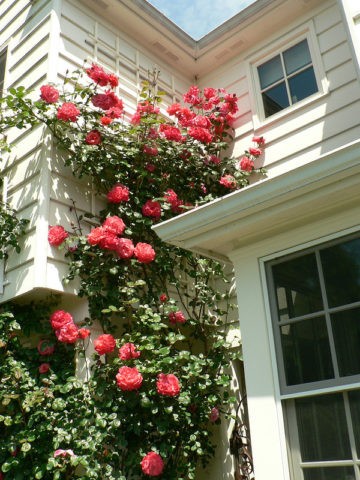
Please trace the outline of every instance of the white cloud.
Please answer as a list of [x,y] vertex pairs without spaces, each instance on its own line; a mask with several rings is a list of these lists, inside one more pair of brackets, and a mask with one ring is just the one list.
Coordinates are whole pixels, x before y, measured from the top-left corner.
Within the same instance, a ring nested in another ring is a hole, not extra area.
[[212,30],[256,0],[163,0],[147,0],[154,6],[180,27],[194,38],[199,39],[207,33]]

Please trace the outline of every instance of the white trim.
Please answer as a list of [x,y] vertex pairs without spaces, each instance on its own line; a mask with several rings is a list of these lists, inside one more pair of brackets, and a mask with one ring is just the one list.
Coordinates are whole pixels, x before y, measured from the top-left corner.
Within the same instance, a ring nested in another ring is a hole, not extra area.
[[[249,87],[253,117],[254,127],[256,129],[266,126],[310,104],[328,94],[329,90],[329,84],[326,77],[321,55],[319,50],[317,37],[312,19],[290,33],[273,42],[272,46],[268,48],[266,53],[257,54],[247,59],[247,75],[249,79]],[[257,68],[264,63],[273,58],[278,54],[299,43],[306,38],[308,44],[314,72],[318,88],[318,91],[302,100],[285,108],[279,112],[266,118],[265,116]]]

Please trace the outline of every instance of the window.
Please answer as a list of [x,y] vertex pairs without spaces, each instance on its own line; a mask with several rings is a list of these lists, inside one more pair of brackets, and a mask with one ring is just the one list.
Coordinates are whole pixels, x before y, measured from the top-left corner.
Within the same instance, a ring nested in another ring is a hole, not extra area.
[[5,73],[6,65],[7,49],[4,49],[4,50],[0,52],[0,99],[2,96],[4,85]]
[[[268,266],[275,344],[277,354],[280,384],[286,421],[292,478],[296,480],[360,480],[360,388],[360,348],[360,237],[353,237],[330,244],[323,245],[306,252],[271,262]],[[316,389],[316,395],[311,393]]]
[[304,99],[317,92],[318,88],[314,70],[307,39],[305,39],[295,45],[283,51],[257,67],[265,118],[270,116]]

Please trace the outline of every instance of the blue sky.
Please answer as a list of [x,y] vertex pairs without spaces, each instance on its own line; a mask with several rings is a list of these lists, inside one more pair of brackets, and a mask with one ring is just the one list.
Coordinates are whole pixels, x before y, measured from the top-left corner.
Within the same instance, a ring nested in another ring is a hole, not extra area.
[[197,40],[246,7],[256,0],[147,0],[192,37]]

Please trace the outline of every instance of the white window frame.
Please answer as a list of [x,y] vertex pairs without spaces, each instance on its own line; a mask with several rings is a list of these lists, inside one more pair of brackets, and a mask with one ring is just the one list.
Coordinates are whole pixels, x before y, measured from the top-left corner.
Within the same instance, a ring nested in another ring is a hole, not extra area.
[[[283,437],[282,446],[282,453],[284,464],[288,465],[291,480],[297,480],[302,477],[301,472],[300,463],[295,461],[296,453],[290,452],[289,431],[291,428],[289,419],[289,415],[286,411],[284,403],[287,400],[331,393],[349,391],[355,389],[360,389],[360,382],[351,382],[347,384],[328,386],[322,386],[313,390],[305,389],[288,393],[281,393],[280,385],[279,364],[273,331],[273,322],[270,298],[271,293],[268,282],[267,264],[273,260],[287,257],[292,254],[301,253],[311,249],[333,241],[340,241],[351,235],[360,233],[359,226],[355,226],[299,245],[259,258],[259,266],[261,275],[263,290],[263,297],[266,315],[266,320],[274,383],[275,402],[277,406],[279,426]],[[292,436],[292,448],[297,442],[298,456],[300,461],[299,440],[297,436]]]
[[[251,97],[251,104],[253,115],[253,120],[255,129],[265,126],[285,117],[314,102],[328,93],[329,89],[329,85],[327,81],[320,51],[313,23],[310,21],[301,27],[273,42],[272,45],[264,47],[259,52],[248,59],[248,76],[250,79],[249,86]],[[264,109],[258,72],[258,67],[275,57],[286,50],[298,44],[303,40],[307,40],[316,81],[318,87],[318,91],[272,115],[265,117],[265,113]]]

